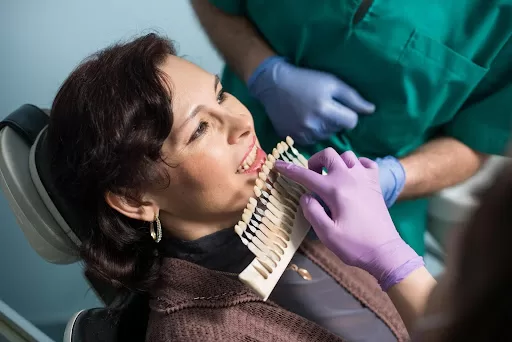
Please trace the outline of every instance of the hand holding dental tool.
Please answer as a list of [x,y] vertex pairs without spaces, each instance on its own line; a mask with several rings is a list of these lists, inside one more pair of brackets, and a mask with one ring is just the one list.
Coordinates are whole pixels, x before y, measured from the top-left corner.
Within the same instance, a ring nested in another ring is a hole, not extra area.
[[328,138],[333,134],[346,129],[353,129],[358,123],[358,113],[365,114],[372,114],[376,107],[364,99],[352,88],[333,75],[323,72],[297,67],[289,63],[282,57],[272,56],[264,60],[256,69],[248,80],[248,88],[251,95],[261,101],[277,133],[282,137],[289,135],[299,144],[308,145]]
[[[321,198],[331,212],[330,218],[319,202],[309,192],[299,199],[305,217],[311,224],[321,241],[345,263],[365,270],[375,277],[384,291],[403,280],[411,273],[424,265],[423,259],[408,245],[400,237],[393,223],[383,198],[379,178],[379,171],[377,163],[367,158],[358,158],[351,151],[338,155],[334,149],[328,148],[313,155],[309,160],[308,169],[277,160],[274,168],[286,177],[301,184]],[[323,168],[327,169],[328,175],[321,174]]]

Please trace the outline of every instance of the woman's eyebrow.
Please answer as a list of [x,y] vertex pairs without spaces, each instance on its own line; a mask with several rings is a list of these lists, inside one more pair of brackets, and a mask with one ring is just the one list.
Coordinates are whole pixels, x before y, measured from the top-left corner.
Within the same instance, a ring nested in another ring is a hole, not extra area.
[[[178,128],[178,130],[180,130],[191,120],[200,112],[204,109],[205,106],[203,105],[197,105],[190,113],[185,120]],[[220,84],[220,79],[218,75],[215,75],[214,78],[214,93],[215,95],[219,82]]]

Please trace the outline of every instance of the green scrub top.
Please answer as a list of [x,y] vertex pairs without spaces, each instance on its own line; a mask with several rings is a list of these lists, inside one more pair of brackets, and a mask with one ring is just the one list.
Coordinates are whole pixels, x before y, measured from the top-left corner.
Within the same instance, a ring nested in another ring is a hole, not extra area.
[[[436,135],[453,136],[477,151],[490,154],[503,154],[512,128],[512,0],[374,0],[366,12],[355,16],[362,0],[336,0],[322,1],[300,0],[209,0],[216,6],[227,13],[246,16],[254,24],[277,54],[286,57],[296,65],[332,73],[356,89],[362,96],[376,105],[376,112],[370,116],[361,116],[355,129],[334,135],[329,140],[299,149],[307,156],[330,146],[341,152],[352,149],[356,154],[372,158],[392,155],[399,158],[405,156]],[[401,236],[420,254],[424,253],[424,233],[426,225],[428,199],[397,202],[389,211]],[[277,136],[261,104],[250,96],[245,85],[227,66],[222,77],[223,87],[245,104],[254,116],[256,131],[263,148],[270,151],[281,138]]]

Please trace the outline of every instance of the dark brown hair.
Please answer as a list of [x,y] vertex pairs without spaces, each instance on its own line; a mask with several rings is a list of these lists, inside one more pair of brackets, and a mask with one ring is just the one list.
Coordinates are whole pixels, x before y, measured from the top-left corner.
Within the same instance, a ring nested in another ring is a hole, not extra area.
[[512,332],[509,325],[512,319],[512,167],[510,163],[501,172],[493,184],[481,197],[481,205],[470,220],[461,237],[455,272],[454,290],[450,299],[453,312],[453,321],[443,335],[443,341],[507,341],[512,340]]
[[145,291],[154,279],[158,266],[156,246],[148,231],[148,223],[127,218],[110,207],[105,200],[105,193],[110,192],[124,196],[131,201],[140,201],[140,192],[151,184],[161,183],[166,175],[162,167],[161,148],[172,127],[171,96],[162,73],[158,68],[169,54],[175,55],[175,50],[171,42],[155,34],[150,34],[125,43],[118,43],[91,56],[78,66],[64,82],[53,103],[48,133],[48,148],[51,155],[53,177],[57,187],[75,207],[80,209],[86,230],[81,251],[88,275],[115,286]]

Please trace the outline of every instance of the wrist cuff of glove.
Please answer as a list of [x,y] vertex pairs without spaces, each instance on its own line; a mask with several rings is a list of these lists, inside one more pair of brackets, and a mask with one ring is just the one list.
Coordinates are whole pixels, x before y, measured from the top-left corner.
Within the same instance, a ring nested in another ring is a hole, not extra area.
[[395,181],[395,186],[392,192],[385,198],[386,204],[389,208],[395,202],[405,186],[406,176],[405,170],[402,165],[400,161],[396,158],[392,156],[387,156],[379,160],[381,164],[386,166],[391,173]]
[[423,258],[418,255],[402,238],[397,238],[379,247],[373,254],[373,261],[368,264],[366,268],[368,272],[374,276],[378,281],[382,289],[386,291],[391,287],[401,281],[412,272],[420,267],[424,266]]
[[383,291],[387,292],[391,287],[401,282],[414,271],[424,266],[424,259],[420,256],[418,256],[408,261],[404,264],[388,275],[384,280],[379,283]]
[[283,57],[279,56],[270,56],[263,60],[257,67],[249,78],[247,82],[247,86],[249,89],[252,88],[257,78],[265,71],[270,67],[275,64],[277,63],[286,61],[287,60]]

